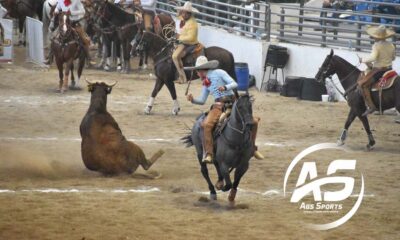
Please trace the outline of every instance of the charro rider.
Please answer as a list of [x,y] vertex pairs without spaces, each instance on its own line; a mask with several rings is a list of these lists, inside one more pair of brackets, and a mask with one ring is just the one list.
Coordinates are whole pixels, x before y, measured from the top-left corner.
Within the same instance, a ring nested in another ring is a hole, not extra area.
[[191,2],[185,2],[184,6],[175,8],[180,12],[180,32],[177,36],[178,44],[175,50],[172,55],[172,58],[175,65],[179,74],[179,83],[183,83],[187,82],[186,76],[183,68],[183,64],[182,59],[186,53],[185,49],[190,46],[198,44],[198,24],[196,20],[193,15],[193,13],[200,12],[196,8],[192,7]]
[[[196,61],[195,67],[186,67],[185,70],[196,70],[198,75],[202,80],[203,84],[201,96],[198,98],[194,99],[192,94],[187,94],[187,100],[194,104],[204,105],[207,99],[209,94],[213,95],[215,102],[212,106],[207,116],[202,124],[204,131],[204,146],[205,152],[203,162],[208,163],[213,163],[213,130],[220,118],[226,105],[234,103],[235,95],[233,90],[237,88],[237,84],[227,73],[227,72],[221,69],[217,69],[219,62],[215,60],[210,61],[209,62],[205,56],[199,56]],[[254,124],[252,130],[252,139],[254,146],[255,144],[259,118],[254,118]],[[264,159],[263,155],[258,151],[256,145],[254,157],[258,159]]]
[[385,40],[395,34],[395,32],[391,30],[386,28],[383,24],[378,27],[368,27],[366,31],[375,41],[372,47],[372,51],[369,57],[363,58],[359,58],[360,63],[366,63],[371,70],[357,82],[362,89],[364,97],[368,108],[364,114],[364,116],[375,111],[376,107],[373,102],[371,97],[370,88],[374,83],[380,79],[385,72],[392,69],[392,63],[395,58],[395,45]]
[[[85,53],[88,60],[89,65],[92,64],[91,61],[89,51],[90,39],[84,30],[82,26],[82,20],[84,20],[85,13],[85,9],[81,1],[82,0],[49,0],[53,2],[57,1],[57,4],[55,8],[55,14],[61,11],[70,13],[70,18],[72,25],[79,37],[82,42]],[[46,63],[47,65],[51,64],[53,55],[51,48]],[[57,30],[53,36],[59,35]]]

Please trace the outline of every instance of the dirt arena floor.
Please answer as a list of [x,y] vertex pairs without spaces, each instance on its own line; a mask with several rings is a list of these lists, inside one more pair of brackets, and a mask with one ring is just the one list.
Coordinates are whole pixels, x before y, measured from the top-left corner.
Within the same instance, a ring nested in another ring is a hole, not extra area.
[[[0,239],[224,239],[400,239],[400,125],[394,123],[394,116],[371,116],[370,120],[377,143],[372,153],[365,150],[367,138],[360,121],[356,120],[350,130],[347,145],[350,150],[344,158],[357,160],[356,173],[362,173],[365,181],[365,194],[362,204],[354,216],[342,226],[328,231],[318,231],[305,228],[305,222],[323,223],[338,217],[318,214],[304,214],[297,204],[289,202],[290,196],[283,197],[284,175],[290,163],[297,154],[306,148],[318,143],[335,142],[343,126],[348,110],[346,103],[326,103],[301,101],[251,89],[255,98],[254,113],[262,118],[257,142],[262,153],[266,156],[265,160],[251,160],[249,169],[240,184],[235,207],[229,207],[226,193],[218,192],[218,201],[206,201],[208,188],[200,172],[193,148],[185,148],[179,141],[188,131],[197,115],[209,106],[194,106],[184,100],[185,85],[176,85],[182,110],[178,116],[171,116],[172,103],[167,89],[163,89],[156,101],[152,115],[144,115],[143,111],[154,83],[149,71],[126,75],[85,69],[84,76],[92,80],[119,80],[108,100],[108,110],[118,122],[125,136],[140,145],[149,156],[161,148],[166,152],[152,167],[148,174],[141,169],[136,174],[114,177],[106,177],[86,169],[81,161],[79,125],[89,106],[90,95],[86,90],[70,91],[63,95],[55,92],[58,82],[58,74],[53,66],[49,71],[37,68],[24,62],[24,49],[16,47],[17,55],[14,64],[0,64]],[[326,176],[326,168],[330,161],[342,157],[338,152],[322,151],[313,155],[312,160],[329,160],[318,166],[318,176]],[[295,173],[289,180],[289,187],[293,189],[301,166],[297,166]],[[195,95],[200,93],[201,85],[196,81],[190,89]],[[359,177],[355,182],[354,195],[360,192]],[[159,179],[149,179],[147,175],[152,175],[161,174]],[[212,177],[215,181],[215,170],[211,168]],[[356,202],[354,196],[349,202]]]

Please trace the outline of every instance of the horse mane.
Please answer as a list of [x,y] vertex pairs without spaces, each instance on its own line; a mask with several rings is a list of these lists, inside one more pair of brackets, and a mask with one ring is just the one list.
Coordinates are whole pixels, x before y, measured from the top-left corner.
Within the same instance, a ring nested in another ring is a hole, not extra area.
[[352,68],[348,70],[351,71],[355,71],[356,68],[360,73],[360,71],[357,67],[350,63],[348,61],[337,55],[333,55],[333,58],[339,62],[344,66],[348,68]]

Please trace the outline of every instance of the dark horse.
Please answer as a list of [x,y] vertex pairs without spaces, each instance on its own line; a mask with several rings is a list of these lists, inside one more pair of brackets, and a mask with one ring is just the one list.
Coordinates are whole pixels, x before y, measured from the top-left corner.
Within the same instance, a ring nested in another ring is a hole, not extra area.
[[102,4],[98,9],[97,14],[100,18],[100,28],[103,35],[104,40],[107,50],[107,62],[104,70],[109,70],[109,65],[111,54],[111,43],[114,42],[116,46],[116,54],[120,61],[120,57],[121,53],[120,51],[122,46],[122,51],[124,62],[124,66],[122,67],[119,61],[118,63],[117,70],[122,70],[122,72],[126,73],[130,71],[130,54],[131,46],[130,42],[134,37],[138,30],[138,23],[135,18],[135,15],[129,13],[114,4],[104,0]]
[[[83,49],[83,43],[80,42],[78,35],[72,27],[69,17],[69,14],[62,12],[55,16],[55,22],[58,22],[58,35],[52,40],[51,47],[54,54],[57,66],[59,73],[59,86],[58,90],[62,93],[68,89],[68,80],[69,74],[71,71],[71,88],[79,87],[79,82],[83,69],[85,62],[86,57],[85,53]],[[73,72],[75,59],[79,59],[78,70],[78,80],[76,84]],[[65,73],[63,73],[64,64],[65,62]]]
[[7,9],[7,16],[8,14],[11,18],[15,18],[18,19],[19,29],[19,44],[24,44],[25,46],[25,39],[23,35],[23,31],[26,18],[26,17],[30,17],[33,18],[34,16],[38,16],[39,20],[42,20],[42,13],[43,5],[45,0],[0,0],[0,4],[5,8]]
[[[150,114],[156,96],[163,86],[166,85],[174,102],[174,107],[172,113],[176,116],[180,110],[179,102],[177,100],[176,90],[175,88],[174,81],[176,77],[177,70],[172,60],[172,52],[174,49],[174,44],[153,33],[144,31],[142,32],[138,32],[134,40],[134,51],[141,49],[143,44],[147,45],[148,53],[153,60],[155,74],[157,78],[149,101],[144,111],[146,114]],[[232,54],[225,49],[219,47],[213,46],[204,49],[204,55],[210,60],[219,60],[219,68],[224,70],[236,81],[236,76],[234,66],[234,58]],[[198,78],[196,73],[191,74],[187,72],[187,79],[190,80]]]
[[[169,39],[175,35],[175,22],[173,18],[168,14],[162,13],[158,13],[160,14],[156,14],[152,22],[152,29],[149,30],[158,35],[164,39]],[[140,54],[139,68],[143,69],[147,69],[148,57],[148,47],[144,45],[143,44],[143,49],[137,52]],[[144,28],[144,22],[139,30],[139,31],[144,30],[149,31],[145,29]],[[149,11],[147,10],[143,10],[143,14],[144,14]],[[130,54],[133,55],[135,54]]]
[[[205,117],[205,113],[201,115],[194,124],[191,134],[182,138],[188,147],[194,145],[197,153],[197,157],[201,167],[201,173],[206,180],[210,191],[210,198],[214,200],[217,198],[215,188],[219,190],[226,191],[231,190],[228,198],[231,203],[235,200],[238,185],[242,177],[248,169],[250,159],[253,155],[255,150],[251,139],[251,131],[253,124],[252,107],[252,103],[249,95],[243,95],[238,98],[233,105],[231,114],[225,127],[220,134],[216,137],[214,146],[214,163],[218,176],[218,181],[214,187],[210,179],[206,163],[202,163],[203,155],[203,130],[201,124]],[[230,173],[235,168],[233,184],[231,181]]]
[[[348,117],[338,141],[338,145],[344,145],[347,136],[347,132],[351,124],[357,116],[360,119],[368,136],[368,140],[367,149],[370,150],[375,145],[375,141],[371,131],[367,116],[362,116],[366,109],[365,102],[361,92],[358,88],[354,88],[355,85],[361,72],[360,70],[334,53],[332,49],[330,53],[326,58],[315,77],[319,81],[325,81],[325,79],[330,77],[335,74],[337,74],[342,86],[348,92],[347,99],[350,110]],[[382,90],[382,99],[380,104],[379,99],[379,95],[378,91],[372,92],[372,98],[376,106],[381,106],[382,111],[388,109],[395,107],[400,112],[400,79],[398,76],[394,83],[390,88]]]

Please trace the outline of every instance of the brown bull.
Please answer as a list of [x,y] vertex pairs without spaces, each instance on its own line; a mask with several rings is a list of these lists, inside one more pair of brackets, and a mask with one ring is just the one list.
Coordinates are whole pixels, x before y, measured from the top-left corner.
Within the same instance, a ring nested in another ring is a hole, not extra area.
[[163,155],[164,151],[160,150],[148,160],[140,147],[125,138],[120,129],[117,123],[106,108],[107,100],[107,95],[111,92],[112,88],[115,84],[108,84],[103,82],[89,83],[88,88],[91,93],[91,99],[89,108],[80,125],[80,133],[82,138],[81,149],[82,158],[85,165],[88,169],[106,174],[132,173],[141,165],[145,170],[149,169],[156,160]]

